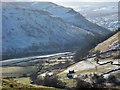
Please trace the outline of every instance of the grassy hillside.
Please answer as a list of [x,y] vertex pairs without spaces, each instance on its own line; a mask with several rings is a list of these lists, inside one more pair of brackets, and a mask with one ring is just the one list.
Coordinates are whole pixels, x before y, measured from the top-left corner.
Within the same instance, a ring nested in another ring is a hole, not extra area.
[[120,38],[120,31],[105,41],[99,44],[95,47],[95,50],[99,50],[103,52],[107,51],[108,49],[109,51],[109,45],[110,45],[114,42],[119,40]]
[[[95,60],[96,57],[91,57],[93,58],[89,58],[84,61],[81,61],[67,68],[67,69],[57,75],[61,78],[62,78],[65,80],[62,80],[66,83],[67,83],[68,86],[73,86],[74,84],[73,85],[74,81],[72,79],[68,79],[67,76],[66,72],[67,73],[70,70],[74,70],[76,71],[74,75],[77,76],[75,75],[81,76],[82,79],[82,76],[87,75],[90,79],[90,76],[89,75],[93,73],[95,73],[99,75],[103,74],[104,73],[118,68],[118,66],[112,65],[109,63],[110,64],[101,65],[97,64]],[[101,50],[99,51],[104,52],[110,50],[111,48],[110,46],[112,46],[112,49],[114,47],[119,44],[120,32],[119,30],[119,32],[112,36],[110,38],[99,44],[95,47],[95,50]],[[101,64],[111,61],[113,61],[113,63],[117,64],[118,62],[118,60],[113,58],[114,56],[113,57],[113,53],[112,51],[112,56],[107,58],[106,59],[107,55],[109,55],[110,54],[111,56],[111,53],[102,55],[100,56],[104,58],[99,58],[99,60]],[[109,74],[114,75],[118,78],[120,77],[120,75],[117,71],[116,73],[112,74],[114,73],[110,74],[112,73]],[[117,56],[117,52],[113,52],[116,54]],[[108,88],[110,87],[108,86],[107,86]],[[120,88],[120,87],[116,87],[119,88]],[[65,79],[64,78],[67,78]],[[89,79],[88,80],[89,82]]]
[[12,67],[7,66],[5,67],[0,67],[1,70],[2,68],[2,73],[3,77],[19,77],[21,75],[30,73],[36,70],[35,66],[29,66],[25,67],[17,66],[10,66]]
[[35,85],[27,84],[20,83],[19,81],[11,80],[6,79],[2,79],[2,86],[0,86],[0,89],[5,90],[61,90],[59,89],[50,87],[42,86]]

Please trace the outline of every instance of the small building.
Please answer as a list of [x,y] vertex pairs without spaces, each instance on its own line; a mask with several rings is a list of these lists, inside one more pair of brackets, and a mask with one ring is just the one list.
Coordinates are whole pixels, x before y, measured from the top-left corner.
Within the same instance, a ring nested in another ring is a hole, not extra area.
[[67,77],[70,79],[73,79],[73,74],[67,73]]
[[73,70],[69,70],[68,74],[67,72],[67,76],[69,79],[73,79],[74,75],[72,75],[76,72]]
[[73,70],[70,71],[69,69],[69,74],[74,74],[76,72]]

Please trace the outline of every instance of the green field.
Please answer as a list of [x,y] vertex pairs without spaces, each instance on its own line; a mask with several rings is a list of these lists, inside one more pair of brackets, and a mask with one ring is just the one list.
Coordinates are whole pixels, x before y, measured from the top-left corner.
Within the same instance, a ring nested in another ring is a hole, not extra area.
[[18,77],[19,77],[19,76],[24,74],[28,74],[36,70],[36,67],[34,66],[21,67],[17,66],[11,67],[7,66],[9,67],[1,67],[0,68],[2,68],[2,76],[5,77],[15,77],[13,76]]
[[23,78],[16,78],[13,80],[19,81],[21,83],[30,84],[30,80],[31,81],[29,77],[25,77]]

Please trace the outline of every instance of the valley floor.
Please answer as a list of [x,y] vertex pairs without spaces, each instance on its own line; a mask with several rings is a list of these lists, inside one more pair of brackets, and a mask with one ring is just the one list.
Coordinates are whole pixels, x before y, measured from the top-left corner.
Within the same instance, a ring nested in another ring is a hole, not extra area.
[[[45,59],[43,60],[47,60],[43,62],[41,59],[40,62],[37,58],[37,60],[34,60],[34,63],[32,62],[19,63],[15,65],[14,64],[10,66],[5,66],[1,67],[3,72],[2,71],[3,78],[12,78],[12,80],[16,80],[22,83],[28,84],[32,83],[31,82],[29,75],[30,74],[38,69],[39,66],[43,65],[42,71],[37,74],[39,74],[38,76],[44,75],[46,73],[56,73],[59,77],[60,80],[66,83],[68,87],[74,87],[74,80],[67,77],[67,73],[70,71],[74,70],[75,71],[74,76],[75,79],[77,77],[82,78],[87,81],[90,82],[90,80],[89,79],[85,79],[84,76],[87,75],[93,74],[95,73],[99,75],[103,74],[111,70],[117,69],[120,67],[117,65],[111,65],[110,63],[103,65],[99,65],[95,60],[96,57],[89,58],[84,61],[79,61],[81,62],[76,63],[72,60],[73,56],[72,54],[69,55],[62,55],[53,56]],[[104,59],[98,59],[100,60],[99,62],[100,64],[111,61],[115,64],[119,64],[119,61],[120,59],[106,58]],[[110,74],[116,75],[119,79],[120,78],[120,74],[119,71],[118,71],[111,73],[103,75],[106,77]]]

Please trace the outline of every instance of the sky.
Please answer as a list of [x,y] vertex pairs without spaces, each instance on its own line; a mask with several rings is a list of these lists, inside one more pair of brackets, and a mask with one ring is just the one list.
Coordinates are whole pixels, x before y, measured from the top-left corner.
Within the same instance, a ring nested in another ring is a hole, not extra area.
[[25,1],[23,2],[29,1],[27,2],[32,1],[44,1],[55,2],[59,3],[57,2],[119,2],[119,0],[2,0],[3,2],[16,1]]

